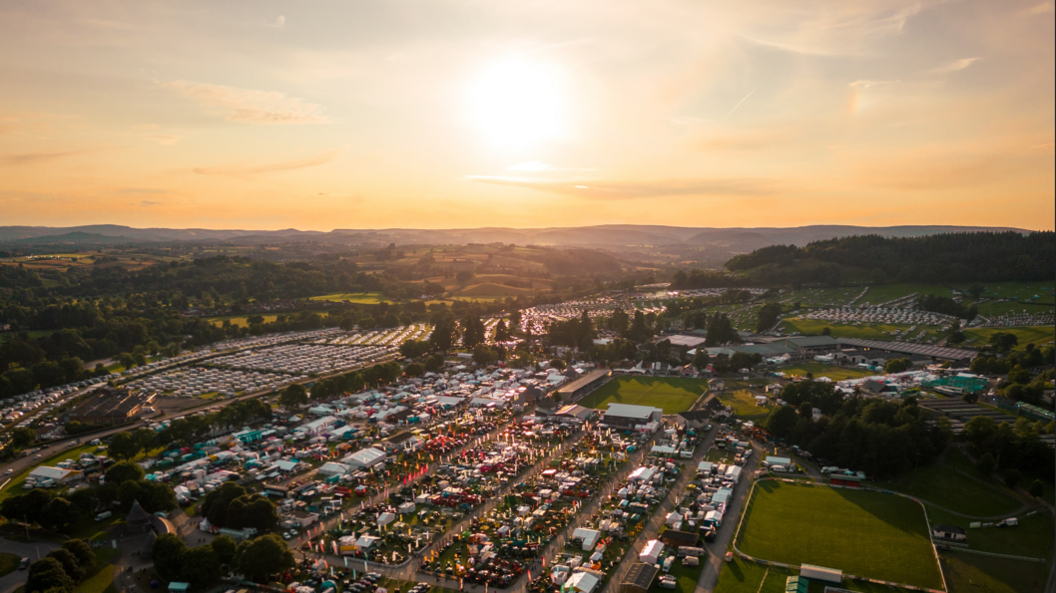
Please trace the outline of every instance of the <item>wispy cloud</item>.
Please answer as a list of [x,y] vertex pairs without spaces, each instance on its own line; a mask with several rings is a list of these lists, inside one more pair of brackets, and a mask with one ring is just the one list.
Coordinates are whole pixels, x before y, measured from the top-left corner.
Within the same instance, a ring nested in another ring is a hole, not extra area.
[[166,194],[171,193],[170,190],[155,188],[129,187],[117,189],[117,192],[121,194]]
[[527,188],[550,193],[588,199],[633,199],[666,196],[692,195],[709,196],[752,195],[769,194],[776,190],[776,184],[770,180],[749,178],[677,179],[638,182],[595,180],[544,180],[509,177],[483,176],[470,176],[466,179],[483,183]]
[[754,93],[756,89],[753,89],[739,101],[723,119],[726,120],[736,112],[739,107]]
[[508,169],[509,171],[524,172],[580,172],[593,171],[594,169],[589,168],[567,167],[557,166],[537,160],[524,162],[512,165]]
[[267,26],[273,28],[284,28],[286,21],[286,16],[280,15],[273,21],[267,23]]
[[895,80],[859,80],[849,83],[849,86],[858,90],[864,90],[875,87],[896,84],[901,81]]
[[928,71],[933,74],[945,74],[964,70],[977,61],[983,59],[979,57],[972,57],[955,60]]
[[1053,13],[1056,9],[1052,2],[1043,2],[1023,10],[1019,14],[1022,16],[1033,16]]
[[254,175],[294,170],[322,165],[331,161],[338,155],[339,151],[335,150],[322,153],[308,158],[257,165],[225,165],[213,167],[205,167],[195,168],[193,172],[204,175],[226,176],[240,178],[248,178]]
[[25,153],[0,156],[0,164],[11,166],[30,165],[49,162],[59,159],[90,152],[89,150],[77,150],[73,151],[59,151],[41,152]]
[[265,125],[274,124],[316,124],[329,123],[329,118],[324,115],[322,106],[294,97],[288,97],[285,93],[239,88],[228,86],[179,80],[161,84],[163,87],[177,92],[197,102],[208,113],[220,116],[231,122]]
[[149,201],[145,200],[140,202],[140,205],[145,206],[155,206],[162,205],[162,202],[154,201]]

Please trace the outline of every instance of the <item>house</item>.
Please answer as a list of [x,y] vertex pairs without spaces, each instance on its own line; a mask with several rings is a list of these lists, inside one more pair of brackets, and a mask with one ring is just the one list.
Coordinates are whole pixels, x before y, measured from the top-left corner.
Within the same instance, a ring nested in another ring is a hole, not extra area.
[[285,528],[305,528],[319,522],[319,514],[300,510],[295,510],[282,515],[282,526]]
[[628,428],[653,422],[659,423],[662,419],[663,410],[655,407],[613,403],[609,407],[602,418],[602,422],[609,426],[620,428]]
[[645,593],[650,589],[660,569],[653,564],[635,563],[624,577],[620,585],[619,593]]
[[948,541],[959,542],[966,542],[967,538],[967,532],[961,527],[944,524],[937,524],[932,527],[932,537]]

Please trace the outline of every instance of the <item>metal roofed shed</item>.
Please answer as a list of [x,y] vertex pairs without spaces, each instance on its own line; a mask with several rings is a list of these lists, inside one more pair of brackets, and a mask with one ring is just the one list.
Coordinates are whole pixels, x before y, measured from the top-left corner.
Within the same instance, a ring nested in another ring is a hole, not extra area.
[[568,401],[575,398],[578,395],[582,395],[597,382],[598,383],[611,375],[611,369],[598,369],[561,386],[557,391],[558,395],[562,398],[562,401]]
[[561,591],[568,593],[592,593],[598,586],[600,579],[591,572],[575,572],[562,586]]
[[855,338],[837,338],[836,340],[841,345],[905,354],[913,354],[930,357],[930,358],[954,361],[971,361],[978,353],[971,350],[939,346],[892,341],[871,340]]
[[635,563],[624,577],[620,585],[619,593],[645,593],[649,590],[656,578],[660,570],[656,565],[641,563]]
[[802,564],[800,570],[800,576],[813,579],[835,583],[843,583],[842,570],[835,569],[806,564]]
[[637,424],[645,424],[652,421],[659,422],[662,420],[663,410],[655,407],[615,403],[610,403],[602,419],[605,424],[624,427],[630,427]]
[[658,341],[668,340],[672,346],[686,346],[689,348],[695,348],[706,341],[704,337],[688,335],[679,334],[675,335],[661,336],[662,339]]

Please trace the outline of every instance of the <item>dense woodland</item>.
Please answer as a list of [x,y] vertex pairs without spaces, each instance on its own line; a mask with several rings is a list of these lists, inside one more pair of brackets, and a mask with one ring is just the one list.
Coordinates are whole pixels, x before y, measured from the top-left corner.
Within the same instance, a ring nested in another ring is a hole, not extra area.
[[865,274],[869,280],[877,282],[937,282],[1038,281],[1050,280],[1056,265],[1056,233],[1050,231],[1026,233],[1006,232],[951,233],[909,238],[889,238],[873,235],[849,237],[813,242],[803,247],[775,245],[733,257],[726,265],[728,270],[740,273],[757,282],[788,284],[828,283],[833,284]]

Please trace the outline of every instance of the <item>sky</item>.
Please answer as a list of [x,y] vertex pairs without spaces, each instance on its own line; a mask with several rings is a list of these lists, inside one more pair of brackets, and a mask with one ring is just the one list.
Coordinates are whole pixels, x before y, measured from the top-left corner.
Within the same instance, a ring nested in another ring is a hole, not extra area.
[[697,0],[356,0],[180,2],[46,0],[0,4],[0,225],[66,226],[109,223],[142,227],[267,229],[537,227],[630,223],[715,227],[751,226],[952,224],[1054,229],[1054,175],[1054,9],[1052,0],[909,2],[888,0],[709,2]]

